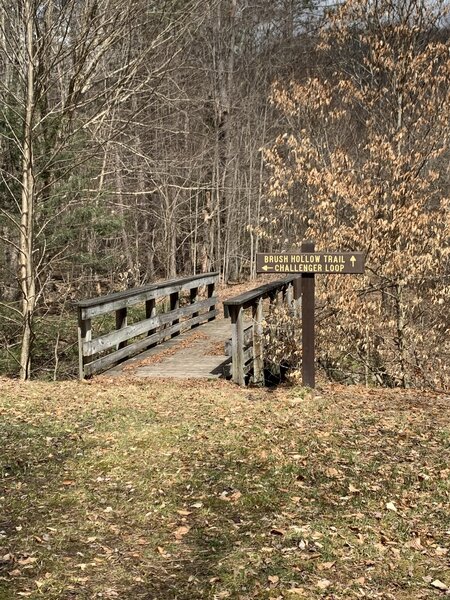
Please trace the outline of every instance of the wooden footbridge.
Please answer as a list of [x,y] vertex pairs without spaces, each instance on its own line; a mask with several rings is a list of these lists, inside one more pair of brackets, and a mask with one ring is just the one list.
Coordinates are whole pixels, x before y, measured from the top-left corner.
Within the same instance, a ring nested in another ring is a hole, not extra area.
[[264,384],[264,337],[263,324],[265,311],[270,304],[284,302],[294,310],[300,299],[299,279],[292,276],[267,284],[223,302],[223,314],[220,309],[216,292],[219,273],[208,273],[189,277],[180,278],[78,302],[79,376],[83,379],[102,372],[107,376],[130,375],[138,377],[197,378],[231,377],[240,386],[251,380],[257,384]]

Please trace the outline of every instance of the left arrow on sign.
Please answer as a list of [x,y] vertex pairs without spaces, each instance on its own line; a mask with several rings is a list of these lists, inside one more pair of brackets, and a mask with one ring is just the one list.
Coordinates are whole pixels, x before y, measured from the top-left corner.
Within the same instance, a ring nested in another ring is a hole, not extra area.
[[264,265],[263,267],[262,265],[262,270],[267,272],[269,269],[273,269],[273,267],[272,266]]

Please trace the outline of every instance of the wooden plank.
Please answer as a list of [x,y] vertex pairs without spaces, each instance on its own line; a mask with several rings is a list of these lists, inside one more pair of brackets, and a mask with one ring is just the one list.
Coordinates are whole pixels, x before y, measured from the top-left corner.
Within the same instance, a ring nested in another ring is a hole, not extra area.
[[263,312],[263,299],[261,298],[257,301],[257,305],[253,307],[253,383],[257,385],[264,385],[264,355],[263,357],[264,348],[263,327],[262,322],[264,317]]
[[[253,327],[252,323],[247,323],[249,324],[244,325],[244,348],[246,348],[252,343],[253,337]],[[232,339],[230,338],[225,341],[224,348],[224,354],[227,356],[232,356]]]
[[[254,351],[253,346],[250,346],[250,347],[243,351],[243,361],[244,367],[249,361],[253,362],[254,358]],[[249,366],[253,367],[253,363]]]
[[[228,378],[232,378],[232,363],[228,363],[223,365],[223,371],[224,377]],[[252,370],[253,366],[251,362],[250,362],[246,364],[245,364],[243,368],[244,378]]]
[[210,298],[199,302],[195,305],[189,305],[170,312],[164,313],[128,326],[120,330],[114,331],[99,337],[91,341],[84,343],[82,347],[84,356],[90,356],[101,351],[107,350],[119,343],[142,334],[153,328],[158,327],[171,322],[175,319],[179,320],[181,317],[190,315],[197,310],[208,309],[216,303],[217,298]]
[[179,292],[197,287],[214,283],[218,280],[218,273],[209,273],[207,274],[185,278],[171,280],[157,284],[146,286],[91,299],[78,302],[76,306],[82,309],[82,315],[83,319],[91,318],[126,307],[141,303],[151,299],[156,299],[172,294],[170,293]]
[[[103,370],[117,363],[123,359],[143,351],[151,345],[160,341],[168,335],[184,328],[189,329],[195,324],[199,324],[207,322],[211,315],[207,312],[194,318],[173,325],[167,329],[159,331],[154,334],[107,355],[85,364],[84,369],[85,375],[87,376]],[[216,316],[219,312],[217,309],[214,311]]]
[[210,272],[202,274],[168,280],[134,288],[101,296],[95,298],[78,301],[75,306],[83,308],[90,307],[133,296],[137,293],[154,290],[165,287],[170,287],[174,285],[183,285],[195,282],[197,286],[205,285],[208,282],[202,281],[208,279],[213,279],[218,278],[220,272]]

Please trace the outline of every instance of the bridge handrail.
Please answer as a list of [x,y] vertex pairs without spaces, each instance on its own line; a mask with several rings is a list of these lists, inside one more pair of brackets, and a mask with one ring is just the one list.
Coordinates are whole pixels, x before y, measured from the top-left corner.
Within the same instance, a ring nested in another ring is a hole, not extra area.
[[224,308],[224,315],[227,319],[229,316],[231,307],[242,307],[244,310],[250,307],[261,298],[267,298],[281,290],[292,283],[296,277],[294,276],[290,276],[279,280],[268,283],[226,300],[223,302]]
[[186,277],[172,279],[157,283],[130,289],[76,302],[74,305],[82,310],[83,319],[90,318],[111,312],[120,308],[124,308],[154,298],[158,298],[169,294],[178,291],[196,288],[200,285],[206,285],[217,282],[219,274],[218,272],[211,272],[202,274]]
[[[168,338],[178,336],[182,330],[190,329],[215,318],[218,313],[215,289],[219,275],[218,271],[193,276],[179,278],[77,302],[79,353],[79,378],[84,378],[109,367]],[[93,338],[91,319],[115,311],[115,329]],[[145,303],[145,318],[131,324],[127,324],[127,307]],[[169,310],[158,315],[156,309],[156,301],[165,297],[169,298]],[[190,291],[187,305],[180,307],[180,294],[185,291]],[[205,287],[206,299],[199,300],[199,288]],[[142,335],[146,336],[128,345],[128,340]],[[96,357],[100,354],[115,347],[115,351]]]
[[[264,384],[264,370],[263,301],[268,297],[272,303],[281,301],[278,294],[282,293],[282,301],[286,301],[288,305],[295,307],[300,298],[301,292],[300,288],[301,280],[298,276],[288,276],[288,277],[269,283],[224,301],[224,315],[231,318],[232,331],[231,344],[232,368],[232,380],[239,385],[244,385],[246,376],[253,368],[253,382],[257,384]],[[246,327],[244,323],[244,310],[252,308],[252,324]]]

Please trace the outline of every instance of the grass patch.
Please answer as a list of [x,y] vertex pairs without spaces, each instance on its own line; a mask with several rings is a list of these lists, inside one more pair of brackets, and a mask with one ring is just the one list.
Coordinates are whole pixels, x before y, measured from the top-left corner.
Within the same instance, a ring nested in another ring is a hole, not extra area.
[[330,598],[420,599],[442,597],[444,593],[431,585],[436,579],[449,586],[450,524],[448,512],[450,485],[449,399],[425,393],[328,386],[320,396],[303,398],[293,390],[241,390],[225,382],[201,383],[164,381],[140,382],[99,379],[88,383],[20,383],[1,379],[0,406],[0,599],[9,600],[24,597],[57,600],[104,598],[146,600]]

